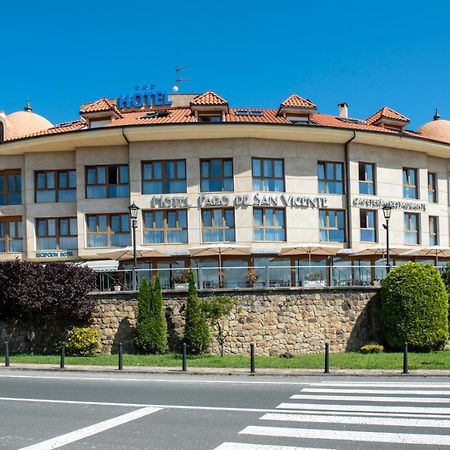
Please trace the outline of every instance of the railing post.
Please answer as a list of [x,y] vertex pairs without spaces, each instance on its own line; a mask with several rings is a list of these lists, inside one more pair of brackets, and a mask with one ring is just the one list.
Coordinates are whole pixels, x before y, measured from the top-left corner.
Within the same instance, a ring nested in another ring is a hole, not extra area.
[[186,372],[187,368],[187,358],[186,343],[183,343],[182,354],[182,371],[185,372]]
[[329,356],[329,343],[325,343],[325,364],[324,373],[330,373]]
[[269,267],[267,264],[265,267],[265,286],[263,287],[267,288],[270,287],[270,278]]
[[404,343],[403,356],[403,374],[409,374],[408,365],[408,343],[406,342]]
[[199,289],[203,289],[203,267],[200,265],[199,264],[198,271],[198,287]]
[[5,341],[5,363],[4,361],[5,367],[9,367],[10,366],[9,351],[9,342],[7,341]]
[[65,344],[63,341],[61,348],[60,365],[60,369],[64,369],[65,367]]
[[118,348],[118,370],[123,370],[123,347],[122,342],[120,342]]
[[251,343],[250,346],[250,372],[251,374],[255,374],[255,347],[254,343]]

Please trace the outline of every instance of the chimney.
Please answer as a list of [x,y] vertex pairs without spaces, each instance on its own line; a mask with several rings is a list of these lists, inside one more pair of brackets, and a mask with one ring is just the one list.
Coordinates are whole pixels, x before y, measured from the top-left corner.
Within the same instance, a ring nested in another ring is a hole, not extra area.
[[341,118],[348,118],[348,104],[346,103],[341,103],[339,104],[338,105],[338,116]]

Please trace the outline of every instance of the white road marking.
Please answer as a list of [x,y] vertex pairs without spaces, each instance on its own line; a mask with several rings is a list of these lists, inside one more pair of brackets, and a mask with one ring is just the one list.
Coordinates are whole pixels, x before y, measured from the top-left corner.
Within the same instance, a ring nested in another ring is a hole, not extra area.
[[226,442],[217,447],[213,450],[334,450],[332,449],[326,449],[299,447],[288,446],[266,445],[254,444],[242,443]]
[[420,434],[397,433],[369,432],[361,431],[361,432],[345,430],[344,431],[336,430],[312,429],[295,428],[273,427],[249,426],[240,431],[240,434],[244,434],[261,436],[282,437],[309,439],[341,440],[342,441],[358,441],[384,443],[407,444],[412,445],[416,444],[445,446],[450,444],[450,435]]
[[450,414],[450,408],[429,407],[431,408],[423,407],[417,407],[407,406],[403,407],[370,405],[354,405],[346,404],[348,405],[332,404],[298,403],[282,403],[276,408],[285,409],[319,410],[326,411],[352,411],[371,412],[398,413],[444,414]]
[[291,396],[290,398],[296,400],[317,400],[336,401],[340,401],[377,402],[407,403],[443,403],[450,404],[450,398],[429,398],[403,397],[389,396],[391,397],[383,396],[357,396],[345,395],[339,396],[329,395],[299,394],[301,395],[296,394]]
[[427,383],[405,382],[400,380],[397,382],[360,382],[356,381],[342,382],[330,382],[322,381],[324,382],[304,383],[314,387],[382,387],[420,388],[437,388],[450,389],[450,383],[435,383],[433,382]]
[[58,448],[74,442],[79,441],[85,438],[102,432],[118,426],[143,417],[161,410],[161,408],[146,407],[141,409],[127,413],[117,417],[86,427],[74,431],[21,449],[22,450],[48,450]]
[[297,414],[282,414],[267,413],[259,419],[265,420],[280,421],[307,422],[310,423],[333,423],[346,424],[369,425],[395,426],[414,427],[446,428],[450,428],[450,420],[448,419],[433,420],[429,419],[411,418],[374,417],[337,416],[325,415]]
[[218,411],[241,412],[259,413],[290,412],[289,410],[283,411],[278,409],[250,408],[235,408],[231,407],[209,406],[174,405],[154,405],[150,404],[128,403],[105,402],[85,401],[42,399],[20,398],[0,397],[0,401],[26,402],[35,403],[67,404],[72,405],[83,405],[106,406],[129,407],[135,407],[142,408],[147,407],[163,409],[178,409],[195,410]]
[[[441,396],[448,395],[450,396],[450,390],[447,391],[443,390],[408,390],[400,389],[396,390],[390,389],[378,389],[380,390],[372,389],[344,389],[322,388],[303,388],[300,392],[311,393],[325,393],[348,394],[352,393],[357,394],[384,394],[395,395],[399,394],[416,395],[437,395]],[[401,384],[399,387],[402,388]]]
[[255,381],[231,380],[210,380],[204,379],[200,380],[186,379],[165,379],[153,378],[147,379],[143,378],[111,377],[92,377],[70,376],[46,375],[24,375],[0,374],[0,378],[38,379],[50,379],[76,381],[107,381],[125,383],[123,382],[164,383],[191,384],[240,384],[251,385],[255,384],[268,385],[293,385],[297,386],[302,385],[307,385],[310,383],[304,382],[272,381],[267,381],[259,380]]

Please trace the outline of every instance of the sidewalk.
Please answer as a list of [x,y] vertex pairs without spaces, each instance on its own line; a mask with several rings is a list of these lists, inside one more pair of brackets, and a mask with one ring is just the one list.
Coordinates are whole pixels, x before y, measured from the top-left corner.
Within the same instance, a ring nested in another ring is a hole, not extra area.
[[[250,376],[250,370],[239,368],[215,368],[187,367],[187,371],[183,372],[180,367],[138,366],[125,366],[120,372],[116,366],[78,365],[65,365],[65,369],[60,369],[59,365],[49,364],[36,364],[14,363],[8,367],[0,366],[0,372],[5,373],[9,370],[40,371],[65,372],[103,373],[146,374],[160,374],[209,375],[233,375]],[[450,370],[410,370],[409,374],[403,374],[401,369],[397,370],[333,369],[331,366],[329,374],[325,374],[323,369],[283,369],[261,368],[256,367],[256,371],[255,376],[352,376],[378,376],[421,377],[450,377]]]

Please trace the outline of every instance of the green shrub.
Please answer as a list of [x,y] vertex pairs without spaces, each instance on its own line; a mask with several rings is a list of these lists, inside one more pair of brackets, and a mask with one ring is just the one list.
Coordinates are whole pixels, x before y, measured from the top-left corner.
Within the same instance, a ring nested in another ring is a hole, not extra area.
[[381,294],[381,317],[387,345],[392,350],[402,350],[404,342],[408,342],[410,349],[417,351],[429,351],[443,348],[448,340],[448,299],[446,290],[440,275],[435,268],[429,265],[424,265],[413,263],[409,263],[395,268],[388,274],[383,283]]
[[100,349],[100,336],[98,330],[94,328],[88,328],[74,327],[68,331],[66,335],[66,348],[69,354],[75,356],[92,356]]
[[148,353],[150,349],[151,320],[150,315],[150,299],[152,295],[152,287],[148,285],[146,278],[144,278],[139,286],[138,301],[138,312],[136,326],[136,331],[135,344],[138,350],[144,353]]
[[152,289],[149,303],[150,323],[148,348],[149,352],[155,354],[167,352],[168,345],[167,340],[167,325],[159,276],[157,273]]
[[382,345],[378,344],[368,344],[366,345],[365,345],[360,348],[360,352],[364,354],[373,353],[381,353],[384,351],[384,347]]
[[193,271],[189,268],[188,275],[188,284],[189,284],[185,318],[185,326],[184,341],[186,344],[187,353],[192,354],[200,354],[205,352],[208,348],[210,344],[210,336],[208,324],[203,314],[200,300],[198,298]]

